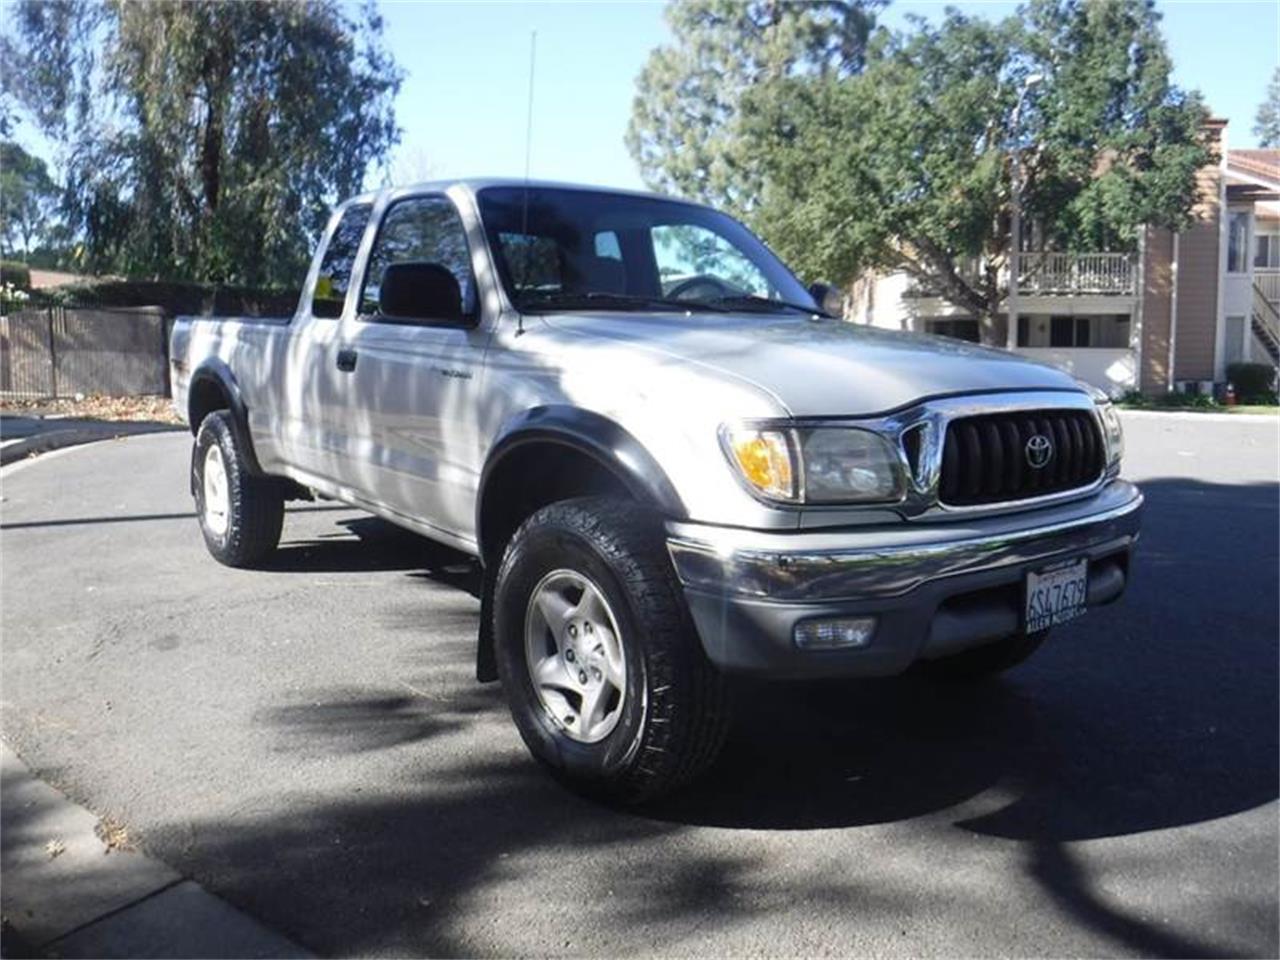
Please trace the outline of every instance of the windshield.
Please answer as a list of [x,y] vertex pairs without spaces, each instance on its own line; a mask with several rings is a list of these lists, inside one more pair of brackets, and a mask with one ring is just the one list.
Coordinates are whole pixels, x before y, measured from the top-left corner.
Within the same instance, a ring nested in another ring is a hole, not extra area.
[[788,311],[818,312],[818,307],[805,288],[753,234],[732,218],[705,207],[649,197],[585,190],[541,187],[489,187],[478,192],[479,211],[508,297],[521,310],[678,309]]

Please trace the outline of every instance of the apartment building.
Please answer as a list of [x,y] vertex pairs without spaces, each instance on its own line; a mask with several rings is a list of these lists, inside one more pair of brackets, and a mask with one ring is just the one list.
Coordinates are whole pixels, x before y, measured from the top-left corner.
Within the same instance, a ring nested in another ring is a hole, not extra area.
[[[1209,122],[1207,134],[1216,144],[1217,161],[1200,172],[1193,225],[1179,233],[1150,228],[1143,232],[1136,252],[1057,252],[1041,248],[1034,225],[1024,231],[1022,249],[1016,258],[1016,279],[999,320],[999,333],[1008,349],[1061,367],[1115,395],[1136,389],[1152,394],[1175,390],[1208,391],[1225,381],[1227,365],[1242,360],[1280,365],[1280,150],[1229,150],[1226,120]],[[856,322],[978,340],[978,319],[912,282],[904,273],[866,277],[855,286],[848,317]]]

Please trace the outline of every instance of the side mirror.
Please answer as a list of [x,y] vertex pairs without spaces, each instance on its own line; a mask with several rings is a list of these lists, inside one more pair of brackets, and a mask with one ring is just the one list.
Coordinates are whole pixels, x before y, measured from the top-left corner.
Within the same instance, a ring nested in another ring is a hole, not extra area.
[[384,270],[379,288],[379,312],[387,318],[397,320],[441,321],[448,323],[461,323],[464,319],[461,292],[457,279],[448,268],[438,263],[418,261],[407,261],[388,265]]
[[813,282],[807,290],[823,312],[833,317],[839,318],[843,316],[844,296],[842,292],[837,286],[824,282]]

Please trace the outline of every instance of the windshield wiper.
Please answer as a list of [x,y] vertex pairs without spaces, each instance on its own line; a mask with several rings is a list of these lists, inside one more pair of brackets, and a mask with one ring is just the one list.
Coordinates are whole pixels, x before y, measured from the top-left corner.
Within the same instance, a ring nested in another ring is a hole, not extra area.
[[764,310],[771,312],[776,312],[780,309],[801,312],[808,315],[830,316],[820,308],[805,306],[787,301],[763,297],[755,295],[744,294],[729,296],[719,297],[712,301],[697,301],[700,305],[704,304],[722,309],[734,308]]
[[599,308],[628,310],[657,309],[684,312],[695,310],[708,310],[722,313],[726,308],[700,301],[689,301],[596,291],[560,292],[527,293],[519,297],[517,305],[521,310],[540,309],[586,309]]

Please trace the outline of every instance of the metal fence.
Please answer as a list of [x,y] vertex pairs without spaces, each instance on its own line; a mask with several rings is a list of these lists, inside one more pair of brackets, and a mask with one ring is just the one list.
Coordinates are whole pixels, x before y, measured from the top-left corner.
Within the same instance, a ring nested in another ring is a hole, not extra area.
[[19,398],[58,398],[79,394],[136,395],[168,395],[168,337],[172,320],[159,307],[115,308],[57,306],[26,309],[0,316],[0,396]]

